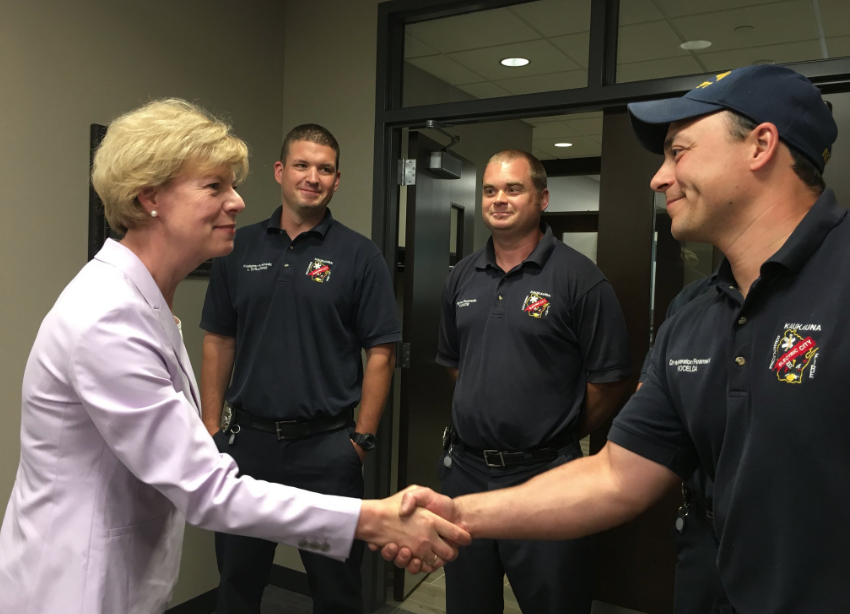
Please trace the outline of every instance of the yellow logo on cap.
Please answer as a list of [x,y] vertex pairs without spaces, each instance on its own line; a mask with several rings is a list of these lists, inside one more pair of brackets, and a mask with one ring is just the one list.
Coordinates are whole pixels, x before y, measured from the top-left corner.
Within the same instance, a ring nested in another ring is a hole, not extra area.
[[695,89],[702,89],[707,87],[719,81],[729,75],[732,71],[728,71],[723,73],[716,75],[714,82],[706,81],[697,86]]
[[829,161],[831,157],[831,153],[829,149],[830,148],[825,148],[822,153],[821,155],[823,159],[825,164]]

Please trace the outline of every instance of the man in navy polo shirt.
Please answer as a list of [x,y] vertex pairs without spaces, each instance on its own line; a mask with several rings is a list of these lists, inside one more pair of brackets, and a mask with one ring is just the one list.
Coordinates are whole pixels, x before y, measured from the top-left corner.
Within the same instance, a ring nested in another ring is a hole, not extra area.
[[[651,187],[666,194],[675,238],[712,243],[727,255],[718,272],[718,286],[687,304],[661,327],[646,382],[616,418],[606,447],[598,454],[554,470],[519,487],[460,499],[442,506],[425,492],[408,494],[403,506],[428,505],[466,525],[474,537],[573,538],[629,521],[699,466],[713,479],[715,527],[719,540],[717,566],[726,596],[737,614],[800,614],[849,612],[850,531],[846,517],[850,504],[850,401],[847,382],[850,341],[846,323],[850,292],[850,217],[823,183],[822,174],[838,129],[817,88],[796,72],[780,66],[754,66],[723,73],[702,83],[682,98],[629,105],[635,129],[644,147],[664,155],[664,162]],[[396,564],[406,564],[410,553],[402,549]],[[393,557],[399,549],[388,546],[383,555]]]
[[[482,192],[482,216],[493,236],[486,247],[459,263],[448,278],[444,294],[437,362],[447,367],[457,383],[453,400],[453,431],[438,466],[443,493],[453,496],[507,487],[582,456],[579,440],[606,419],[622,395],[631,364],[625,322],[612,287],[592,261],[556,239],[541,217],[549,202],[545,169],[535,157],[521,150],[496,153],[485,169]],[[505,573],[522,610],[538,614],[589,613],[591,606],[590,558],[587,538],[567,542],[499,540],[479,540],[462,550],[457,560],[446,566],[447,613],[454,614],[502,612]]]
[[[234,457],[243,475],[323,493],[363,498],[362,460],[372,448],[395,364],[394,343],[401,339],[392,281],[380,250],[370,240],[334,220],[328,206],[339,184],[339,145],[325,127],[309,124],[295,127],[284,140],[280,160],[274,164],[275,178],[281,187],[282,205],[265,221],[237,230],[233,253],[214,262],[200,326],[205,330],[201,390],[204,421],[222,451]],[[217,612],[259,614],[261,598],[273,560],[276,543],[229,534],[216,534],[216,550],[220,575]],[[345,564],[319,555],[316,544],[303,542],[300,552],[310,585],[315,614],[362,613],[360,569],[363,542],[356,543]],[[361,349],[367,351],[365,374],[361,359]],[[360,404],[355,428],[352,410]]]

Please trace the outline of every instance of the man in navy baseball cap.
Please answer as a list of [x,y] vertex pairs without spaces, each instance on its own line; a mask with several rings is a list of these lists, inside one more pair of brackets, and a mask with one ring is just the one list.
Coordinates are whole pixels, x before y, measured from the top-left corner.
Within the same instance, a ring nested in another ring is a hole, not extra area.
[[837,127],[819,91],[808,79],[792,70],[781,66],[759,65],[725,72],[705,81],[680,98],[629,104],[628,107],[636,134],[644,148],[661,155],[669,124],[693,119],[725,110],[733,112],[756,123],[769,122],[776,126],[780,139],[807,158],[822,173],[831,153],[831,148],[837,136]]
[[[646,379],[613,422],[604,448],[596,454],[545,472],[519,486],[439,501],[427,489],[407,492],[402,509],[425,504],[469,530],[474,539],[572,539],[626,522],[645,510],[699,467],[714,481],[713,530],[718,540],[716,568],[729,603],[711,609],[712,613],[759,614],[850,613],[847,572],[850,568],[850,531],[848,527],[850,460],[847,367],[850,362],[847,305],[850,300],[850,217],[820,176],[838,131],[819,92],[808,80],[783,67],[761,66],[731,71],[706,80],[683,98],[630,105],[638,136],[648,149],[664,154],[663,164],[651,181],[652,189],[665,194],[674,237],[712,243],[725,254],[715,286],[682,307],[659,329]],[[384,555],[402,565],[410,562],[410,552],[387,546]]]

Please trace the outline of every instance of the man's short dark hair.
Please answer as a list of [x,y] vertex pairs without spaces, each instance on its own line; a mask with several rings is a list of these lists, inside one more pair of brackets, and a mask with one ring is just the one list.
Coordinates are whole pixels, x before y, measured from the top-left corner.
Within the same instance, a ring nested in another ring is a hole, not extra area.
[[298,141],[307,141],[332,148],[336,154],[336,160],[335,165],[338,172],[339,166],[340,149],[337,141],[330,131],[321,125],[315,124],[302,124],[292,129],[285,137],[281,150],[280,160],[285,166],[291,144]]
[[[809,159],[794,147],[788,146],[794,163],[792,168],[801,181],[819,195],[825,190],[826,185],[820,172]],[[726,110],[730,123],[730,136],[735,142],[743,141],[759,124],[742,115]]]
[[511,161],[515,159],[524,159],[528,162],[530,169],[531,180],[538,194],[547,189],[547,174],[545,169],[541,162],[534,155],[522,150],[506,150],[493,155],[488,162],[488,165],[494,163]]

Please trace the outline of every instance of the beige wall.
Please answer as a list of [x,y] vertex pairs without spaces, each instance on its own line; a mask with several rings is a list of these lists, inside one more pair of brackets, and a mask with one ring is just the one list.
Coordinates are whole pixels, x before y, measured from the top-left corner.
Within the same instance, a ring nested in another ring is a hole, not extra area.
[[315,3],[289,0],[286,4],[285,29],[283,126],[285,130],[303,122],[314,122],[324,125],[335,135],[341,146],[341,184],[331,206],[335,219],[368,236],[371,234],[372,180],[374,137],[375,74],[377,41],[377,0],[327,0],[321,3],[321,10]]
[[[254,0],[239,5],[223,0],[199,0],[128,2],[121,0],[32,0],[0,0],[0,197],[3,221],[0,233],[0,285],[3,295],[0,310],[0,387],[4,392],[4,428],[0,430],[0,510],[5,509],[18,463],[20,389],[25,363],[40,322],[63,288],[86,262],[88,189],[87,182],[89,123],[106,123],[115,116],[155,97],[179,95],[230,116],[237,133],[251,145],[253,171],[243,190],[248,206],[241,223],[265,217],[279,199],[270,172],[281,142],[283,93],[283,11],[275,0]],[[213,588],[217,581],[211,535],[191,528],[187,534],[183,567],[174,603]],[[197,328],[206,282],[188,279],[178,290],[174,311],[183,319],[186,343],[197,373],[200,365],[200,332]]]

